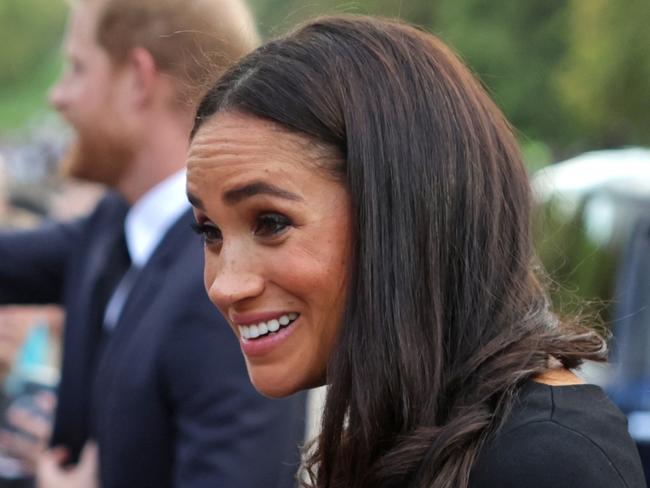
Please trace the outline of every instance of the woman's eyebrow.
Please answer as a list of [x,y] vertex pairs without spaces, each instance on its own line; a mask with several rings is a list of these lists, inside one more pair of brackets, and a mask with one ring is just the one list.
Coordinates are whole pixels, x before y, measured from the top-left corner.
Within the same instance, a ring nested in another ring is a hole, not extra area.
[[296,194],[267,183],[259,181],[255,181],[233,189],[229,190],[224,194],[223,199],[226,203],[231,204],[237,203],[244,199],[263,194],[294,201],[303,201],[302,197]]

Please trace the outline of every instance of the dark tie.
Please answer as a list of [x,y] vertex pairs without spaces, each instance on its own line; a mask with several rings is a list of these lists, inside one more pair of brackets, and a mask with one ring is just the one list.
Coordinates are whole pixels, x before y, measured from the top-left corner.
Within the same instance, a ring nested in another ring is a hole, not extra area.
[[110,299],[124,275],[130,267],[131,261],[127,247],[122,222],[121,230],[116,237],[115,241],[109,250],[103,272],[98,280],[97,284],[94,304],[97,315],[98,325],[103,326],[105,312]]
[[[129,268],[131,262],[126,243],[124,229],[124,220],[120,219],[116,224],[120,226],[114,235],[106,257],[102,272],[97,280],[93,297],[93,306],[90,326],[94,328],[95,340],[92,359],[92,366],[95,371],[92,376],[96,376],[99,365],[110,340],[111,331],[104,327],[104,318],[107,305],[120,281]],[[92,404],[96,401],[91,395],[91,408],[89,414],[89,433],[91,438],[96,436],[98,420],[95,415],[98,409]]]

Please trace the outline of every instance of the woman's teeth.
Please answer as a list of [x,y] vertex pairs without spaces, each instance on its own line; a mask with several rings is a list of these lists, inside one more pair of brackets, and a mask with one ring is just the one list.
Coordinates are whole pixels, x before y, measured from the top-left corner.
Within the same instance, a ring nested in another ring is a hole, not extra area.
[[254,339],[276,332],[281,328],[287,326],[298,318],[299,314],[293,312],[283,315],[275,319],[246,326],[238,325],[241,337],[247,340]]

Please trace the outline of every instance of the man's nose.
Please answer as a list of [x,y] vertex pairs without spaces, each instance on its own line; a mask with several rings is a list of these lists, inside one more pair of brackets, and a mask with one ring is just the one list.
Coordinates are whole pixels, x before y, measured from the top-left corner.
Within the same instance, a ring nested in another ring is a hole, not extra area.
[[48,99],[51,106],[60,112],[64,110],[66,106],[67,102],[67,91],[63,80],[59,79],[49,90]]

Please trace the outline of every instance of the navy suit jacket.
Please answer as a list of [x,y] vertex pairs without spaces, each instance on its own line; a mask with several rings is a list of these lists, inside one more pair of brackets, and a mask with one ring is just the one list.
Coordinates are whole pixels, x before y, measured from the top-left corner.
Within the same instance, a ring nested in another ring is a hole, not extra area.
[[250,384],[238,343],[227,324],[208,300],[202,283],[203,253],[200,239],[190,231],[191,213],[186,211],[167,233],[134,284],[115,329],[100,348],[101,327],[96,325],[98,312],[93,292],[109,251],[122,225],[126,209],[123,199],[110,193],[89,217],[70,224],[52,223],[35,230],[0,234],[0,303],[59,303],[65,305],[66,315],[62,372],[52,444],[65,444],[76,457],[88,437],[96,437],[100,450],[100,475],[102,488],[245,488],[292,487],[298,460],[298,445],[303,440],[305,420],[304,394],[280,400],[267,400],[256,392]]

